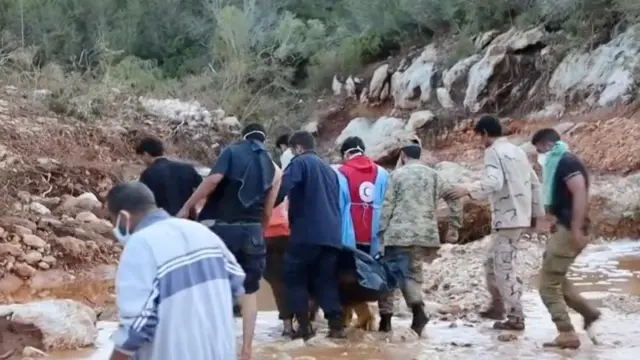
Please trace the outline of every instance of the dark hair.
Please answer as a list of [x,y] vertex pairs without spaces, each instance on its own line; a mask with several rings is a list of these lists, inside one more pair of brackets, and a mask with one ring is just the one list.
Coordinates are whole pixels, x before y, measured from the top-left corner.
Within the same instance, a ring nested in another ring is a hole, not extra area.
[[315,140],[313,136],[310,132],[306,131],[297,131],[291,136],[289,140],[289,144],[291,147],[300,146],[305,150],[315,150]]
[[554,143],[561,140],[560,134],[556,130],[552,128],[545,128],[537,131],[533,136],[531,142],[534,146],[542,142],[550,142]]
[[266,131],[263,125],[256,123],[251,123],[243,128],[241,133],[244,138],[258,141],[263,142],[266,140]]
[[117,185],[112,188],[107,195],[108,210],[112,215],[116,215],[121,211],[127,211],[131,213],[138,213],[145,212],[156,207],[156,202],[153,192],[144,184],[141,182],[135,181]]
[[474,132],[477,134],[485,134],[491,137],[498,137],[502,136],[502,127],[498,118],[492,115],[483,115],[477,122],[474,127]]
[[281,135],[277,138],[276,143],[276,147],[279,147],[283,145],[288,146],[289,144],[289,142],[290,134],[286,133],[286,134]]
[[146,153],[153,157],[163,156],[165,151],[164,147],[162,143],[159,139],[151,137],[147,137],[142,139],[138,145],[135,150],[137,155],[142,155]]
[[342,144],[340,150],[340,154],[343,155],[349,150],[349,154],[362,153],[366,150],[364,142],[361,138],[356,136],[352,136],[345,139]]
[[408,157],[412,159],[420,159],[421,154],[421,150],[422,150],[420,146],[416,144],[412,144],[408,145],[405,145],[405,146],[401,148],[402,154],[403,153]]

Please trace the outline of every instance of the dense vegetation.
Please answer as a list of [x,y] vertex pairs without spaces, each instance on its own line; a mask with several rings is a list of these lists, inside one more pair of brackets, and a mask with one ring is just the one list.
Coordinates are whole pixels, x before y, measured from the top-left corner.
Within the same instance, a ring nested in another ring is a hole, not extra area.
[[[584,38],[624,20],[634,20],[640,13],[640,2],[635,0],[256,0],[13,0],[0,2],[0,70],[3,82],[15,82],[28,86],[49,88],[62,111],[99,115],[99,104],[113,94],[113,90],[192,98],[218,105],[242,118],[261,117],[269,118],[295,108],[310,90],[326,88],[333,74],[355,72],[366,63],[382,59],[413,44],[423,44],[438,36],[456,33],[463,48],[470,36],[484,30],[546,23]],[[463,56],[467,49],[456,49]]]

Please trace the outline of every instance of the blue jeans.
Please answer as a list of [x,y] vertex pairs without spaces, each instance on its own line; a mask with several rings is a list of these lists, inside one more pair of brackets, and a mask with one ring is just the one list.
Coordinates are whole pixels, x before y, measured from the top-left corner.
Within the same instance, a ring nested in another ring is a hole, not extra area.
[[261,224],[253,223],[230,224],[218,222],[209,228],[221,238],[245,272],[246,276],[244,283],[245,294],[252,294],[257,292],[266,267],[266,247]]

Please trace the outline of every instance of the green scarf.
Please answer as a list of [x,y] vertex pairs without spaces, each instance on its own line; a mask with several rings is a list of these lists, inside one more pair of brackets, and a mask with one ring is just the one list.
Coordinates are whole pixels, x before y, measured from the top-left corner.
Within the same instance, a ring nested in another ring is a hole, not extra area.
[[562,141],[557,141],[546,155],[543,169],[544,195],[544,206],[550,206],[553,201],[553,190],[555,185],[554,182],[556,170],[560,160],[565,153],[569,151],[568,145]]

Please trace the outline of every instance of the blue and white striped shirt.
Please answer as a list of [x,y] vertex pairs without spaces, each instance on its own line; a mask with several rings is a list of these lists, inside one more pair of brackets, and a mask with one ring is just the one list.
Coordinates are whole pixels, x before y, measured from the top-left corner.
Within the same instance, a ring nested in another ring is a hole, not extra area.
[[244,293],[243,284],[245,273],[220,238],[203,225],[187,220],[172,218],[161,209],[146,216],[127,242],[121,256],[116,278],[117,303],[120,323],[119,328],[112,337],[116,350],[129,355],[135,360],[228,360],[236,358],[236,340],[232,306],[232,294],[238,296]]

